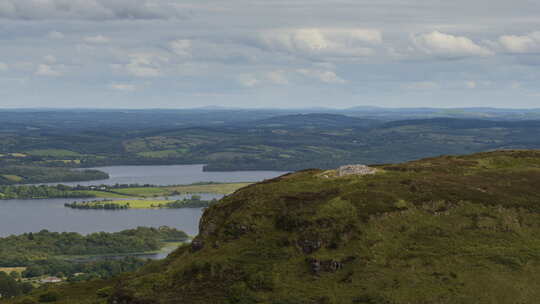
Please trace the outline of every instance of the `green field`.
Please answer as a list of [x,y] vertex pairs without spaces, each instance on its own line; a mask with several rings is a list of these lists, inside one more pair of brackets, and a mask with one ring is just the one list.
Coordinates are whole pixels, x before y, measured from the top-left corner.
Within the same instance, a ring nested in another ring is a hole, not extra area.
[[236,191],[241,188],[248,186],[253,183],[225,183],[221,184],[212,184],[190,185],[182,185],[178,186],[168,187],[166,188],[174,192],[183,193],[213,193],[227,195],[232,193]]
[[23,181],[23,178],[19,176],[15,175],[5,174],[7,175],[3,175],[1,176],[8,180],[14,182],[19,182]]
[[12,157],[21,158],[27,157],[27,155],[22,153],[12,153],[10,154]]
[[68,150],[60,149],[39,149],[37,150],[31,150],[26,152],[26,154],[31,156],[50,157],[58,158],[67,157],[79,157],[82,155],[79,153]]
[[173,202],[173,200],[119,200],[117,201],[113,201],[109,203],[111,203],[123,206],[128,204],[131,209],[146,209],[159,208],[158,206]]
[[[174,202],[173,200],[154,200],[136,199],[131,200],[113,200],[95,201],[79,203],[74,203],[71,205],[83,206],[86,208],[78,207],[66,206],[68,207],[82,209],[143,209],[147,209],[160,208],[165,206],[166,204]],[[110,206],[113,205],[117,208],[110,208],[105,206]],[[124,206],[128,208],[119,208]]]
[[26,267],[0,267],[0,272],[6,272],[4,273],[10,274],[12,272],[22,273],[25,269],[26,271]]
[[173,150],[163,150],[159,151],[138,152],[137,155],[147,158],[172,158],[177,157],[182,154],[181,153],[177,151]]
[[162,187],[139,187],[137,188],[126,188],[116,189],[112,190],[113,192],[121,194],[124,194],[128,196],[148,197],[155,196],[164,196],[171,195],[171,191],[169,189]]
[[102,191],[90,190],[84,190],[82,191],[72,191],[75,193],[79,193],[89,195],[86,197],[105,198],[129,198],[133,196],[118,194],[119,193],[114,193]]
[[[214,184],[205,184],[183,185],[164,187],[144,187],[128,188],[112,189],[111,191],[118,194],[121,197],[147,197],[168,196],[176,194],[208,193],[222,194],[225,195],[230,194],[243,187],[250,185],[251,183],[218,183]],[[104,192],[101,197],[112,197],[107,194],[109,192]]]

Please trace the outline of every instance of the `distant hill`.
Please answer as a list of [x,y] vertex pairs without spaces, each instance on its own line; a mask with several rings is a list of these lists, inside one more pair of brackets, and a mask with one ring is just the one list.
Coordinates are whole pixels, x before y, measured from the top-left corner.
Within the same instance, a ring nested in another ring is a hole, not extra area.
[[486,128],[540,128],[540,120],[505,121],[501,121],[480,119],[466,119],[444,118],[434,118],[432,119],[402,120],[389,122],[380,126],[383,128],[391,128],[409,126],[414,126],[412,125],[421,126],[419,125],[434,127],[443,127],[451,129],[463,129]]
[[[190,245],[179,249],[163,261],[153,263],[136,273],[124,275],[112,281],[97,281],[76,285],[71,284],[50,287],[59,293],[58,303],[178,304],[237,303],[345,304],[349,303],[378,304],[438,303],[489,304],[517,303],[528,304],[538,303],[540,272],[540,151],[522,151],[491,152],[465,156],[444,156],[400,164],[376,166],[380,173],[364,176],[335,177],[334,171],[306,170],[243,188],[205,211],[200,226],[200,232]],[[38,289],[35,296],[45,292]]]
[[309,114],[300,114],[277,116],[261,120],[253,121],[241,124],[239,125],[246,127],[271,128],[304,128],[308,129],[311,128],[324,129],[329,128],[333,129],[338,128],[362,128],[381,123],[380,120],[360,118],[337,114],[319,113],[313,113]]

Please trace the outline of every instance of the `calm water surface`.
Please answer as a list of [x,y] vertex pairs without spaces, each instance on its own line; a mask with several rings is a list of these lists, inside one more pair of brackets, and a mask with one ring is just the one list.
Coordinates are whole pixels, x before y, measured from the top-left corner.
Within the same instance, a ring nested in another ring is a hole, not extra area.
[[165,225],[177,228],[184,231],[190,235],[196,235],[198,231],[198,222],[202,214],[202,208],[164,209],[158,209],[104,210],[83,210],[64,207],[64,203],[83,200],[65,199],[46,199],[42,200],[10,200],[0,201],[0,236],[30,232],[37,232],[43,229],[58,232],[76,232],[84,234],[101,231],[112,232],[135,228],[139,226],[157,227]]
[[97,185],[104,184],[108,185],[119,184],[130,184],[135,183],[142,184],[165,185],[190,184],[198,182],[251,182],[260,181],[279,176],[286,173],[278,171],[245,171],[223,172],[203,172],[203,165],[168,165],[166,166],[118,166],[89,168],[102,171],[108,173],[110,178],[106,180],[102,180],[85,182],[79,182],[61,183],[68,185]]
[[[64,203],[85,200],[63,199],[46,199],[42,200],[0,200],[0,237],[15,234],[30,232],[37,232],[43,229],[58,232],[76,232],[84,234],[101,231],[112,232],[135,228],[139,226],[159,227],[164,225],[174,227],[184,231],[192,236],[198,234],[198,224],[203,211],[201,208],[132,210],[87,210],[73,209],[64,207]],[[126,183],[153,184],[160,185],[187,184],[204,181],[225,182],[258,181],[279,176],[285,172],[265,171],[221,172],[202,172],[202,165],[176,165],[172,166],[122,166],[97,168],[109,173],[111,178],[107,180],[82,183],[70,183],[88,185]],[[209,199],[220,196],[211,195],[203,195],[203,199]]]

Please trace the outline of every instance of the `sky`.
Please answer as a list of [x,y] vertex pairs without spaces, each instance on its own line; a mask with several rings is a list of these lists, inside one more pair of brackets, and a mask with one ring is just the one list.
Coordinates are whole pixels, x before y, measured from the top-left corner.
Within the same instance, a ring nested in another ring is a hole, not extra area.
[[0,0],[0,108],[46,107],[85,108],[186,108],[210,106],[299,108],[304,107],[329,107],[342,108],[366,105],[389,107],[469,107],[540,108],[540,1],[534,0],[370,0],[122,0]]

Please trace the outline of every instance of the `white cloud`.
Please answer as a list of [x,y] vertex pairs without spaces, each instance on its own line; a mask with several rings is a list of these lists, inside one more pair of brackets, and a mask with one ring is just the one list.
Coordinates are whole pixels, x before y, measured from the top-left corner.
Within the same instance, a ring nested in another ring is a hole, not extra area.
[[510,84],[510,88],[513,89],[520,89],[522,86],[523,85],[519,82],[513,82]]
[[63,76],[63,72],[59,69],[62,69],[62,66],[56,67],[46,64],[40,64],[35,72],[35,75],[42,76],[50,76],[54,77]]
[[185,39],[181,39],[170,42],[169,45],[170,47],[173,52],[174,53],[179,56],[182,57],[188,58],[192,56],[191,52],[192,50],[192,44],[191,40]]
[[296,71],[300,74],[310,78],[318,80],[325,83],[336,84],[343,84],[347,82],[347,81],[339,77],[335,72],[331,71],[320,70],[306,69],[299,69]]
[[477,88],[478,84],[476,81],[466,81],[465,84],[466,87],[470,89],[473,89]]
[[289,83],[289,81],[285,74],[285,71],[279,70],[275,70],[277,71],[272,71],[267,73],[267,78],[270,83],[280,85],[285,85]]
[[60,40],[65,38],[65,35],[63,33],[56,31],[52,31],[47,34],[47,37],[50,39]]
[[167,62],[168,58],[158,54],[150,53],[134,53],[129,55],[129,63],[125,65],[125,69],[128,74],[138,77],[157,77],[162,75],[161,67],[162,63]]
[[93,44],[105,44],[109,42],[110,42],[110,38],[102,35],[98,35],[94,36],[88,36],[83,39],[85,42]]
[[57,60],[55,56],[51,55],[47,55],[43,57],[44,61],[51,64],[56,63]]
[[255,74],[242,74],[238,75],[237,79],[236,79],[239,84],[245,87],[251,87],[263,85],[267,84],[276,85],[286,85],[290,83],[286,75],[286,70],[273,70],[275,71],[257,73]]
[[114,83],[109,85],[109,88],[114,90],[123,91],[134,91],[136,88],[136,86],[132,84],[120,83]]
[[34,64],[31,62],[16,62],[10,65],[12,67],[17,70],[27,72],[34,70]]
[[31,20],[79,19],[94,20],[135,19],[160,19],[175,18],[180,16],[177,6],[168,1],[150,0],[2,0],[0,3],[0,18]]
[[266,31],[262,32],[259,39],[261,46],[264,48],[275,51],[293,53],[301,55],[312,55],[334,57],[359,57],[368,56],[373,54],[372,46],[382,43],[382,36],[380,31],[371,29],[349,28],[301,28],[299,29],[282,29]]
[[498,40],[499,43],[505,51],[512,53],[525,53],[540,52],[540,32],[534,32],[524,36],[510,35],[505,35],[501,36]]
[[422,81],[420,82],[414,82],[405,84],[402,86],[406,89],[415,90],[428,90],[437,89],[440,87],[438,83],[430,81]]
[[253,75],[251,74],[241,74],[243,75],[239,75],[237,78],[238,83],[245,87],[253,87],[259,84],[260,81]]
[[434,32],[417,35],[411,38],[418,49],[427,54],[445,57],[480,56],[493,55],[492,51],[477,44],[469,38],[464,36],[456,36],[439,32],[440,31],[432,31]]
[[4,72],[9,70],[9,66],[7,64],[0,62],[0,72]]

